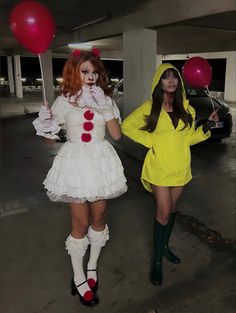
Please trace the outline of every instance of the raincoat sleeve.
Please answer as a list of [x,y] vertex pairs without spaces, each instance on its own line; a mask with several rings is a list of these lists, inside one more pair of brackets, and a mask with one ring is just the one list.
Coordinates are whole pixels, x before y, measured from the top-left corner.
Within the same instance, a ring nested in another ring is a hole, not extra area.
[[147,148],[151,148],[153,146],[153,142],[152,140],[153,134],[147,131],[142,130],[139,128],[142,128],[145,124],[145,116],[151,113],[150,112],[151,107],[149,101],[146,101],[139,107],[134,111],[127,117],[125,119],[122,123],[121,126],[122,133],[134,141],[143,145],[147,147]]
[[196,115],[194,107],[188,106],[188,110],[192,116],[193,120],[192,126],[191,127],[188,133],[188,140],[190,145],[194,145],[198,143],[208,139],[211,135],[211,133],[209,129],[205,134],[203,130],[203,125],[200,126],[195,129],[195,115]]

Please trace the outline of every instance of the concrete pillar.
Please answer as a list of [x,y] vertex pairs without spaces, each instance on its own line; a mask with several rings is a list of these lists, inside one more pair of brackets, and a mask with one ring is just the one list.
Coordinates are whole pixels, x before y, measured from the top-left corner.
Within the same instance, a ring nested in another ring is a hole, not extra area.
[[14,79],[13,73],[12,56],[7,56],[7,63],[8,77],[8,81],[10,93],[12,96],[15,92]]
[[232,102],[235,102],[236,100],[236,51],[231,51],[227,53],[228,55],[227,59],[226,60],[226,68],[225,85],[224,96],[224,100]]
[[161,63],[162,65],[162,55],[156,55],[156,69]]
[[51,50],[48,50],[48,51],[42,54],[41,58],[43,71],[43,75],[45,86],[46,98],[49,103],[50,107],[53,104],[54,100],[53,78],[52,57],[52,53]]
[[[123,72],[124,81],[123,88],[124,92],[123,117],[124,118],[137,108],[145,100],[151,98],[151,86],[156,67],[156,52],[157,46],[156,31],[145,29],[140,29],[138,30],[130,31],[123,33],[123,51],[124,65]],[[123,147],[127,153],[141,160],[143,159],[146,153],[146,148],[140,145],[136,144],[126,137],[123,138]]]
[[23,91],[21,78],[21,68],[20,57],[19,55],[15,55],[13,56],[14,62],[14,66],[15,78],[16,96],[18,98],[23,98]]
[[156,50],[157,44],[156,35],[156,31],[151,30],[147,29],[140,29],[138,30],[130,31],[123,33],[123,39],[124,75],[124,106],[123,110],[124,114],[124,117],[128,115],[131,112],[145,100],[150,98],[152,80],[156,67]]

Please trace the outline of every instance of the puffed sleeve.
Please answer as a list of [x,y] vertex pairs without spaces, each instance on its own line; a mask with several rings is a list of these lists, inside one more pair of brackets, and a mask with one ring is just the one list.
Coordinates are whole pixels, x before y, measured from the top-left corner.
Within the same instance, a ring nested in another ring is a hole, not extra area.
[[121,126],[122,133],[134,141],[143,145],[147,147],[147,148],[151,148],[153,145],[153,133],[146,131],[140,129],[144,126],[145,126],[145,117],[150,114],[151,106],[151,102],[146,100],[143,104],[134,111],[127,117],[125,119],[122,123]]
[[189,104],[188,109],[188,110],[192,116],[193,120],[192,126],[191,127],[188,133],[188,140],[190,145],[194,145],[200,142],[207,140],[211,135],[211,133],[209,129],[207,132],[204,132],[203,127],[203,125],[200,126],[195,129],[195,115],[196,117],[195,109],[191,106]]
[[121,122],[121,118],[119,110],[114,100],[107,96],[105,105],[101,105],[97,106],[98,111],[100,111],[103,115],[106,122],[111,120],[115,118],[116,120],[117,118],[120,124]]
[[60,136],[61,130],[62,128],[65,129],[64,125],[65,121],[64,117],[65,115],[66,109],[68,106],[68,102],[66,102],[65,98],[61,96],[56,99],[51,108],[52,116],[50,120],[42,122],[39,117],[35,119],[32,123],[36,131],[36,135],[44,137],[49,139],[58,140]]
[[68,108],[69,102],[68,104],[68,99],[62,95],[56,99],[51,108],[53,117],[58,124],[63,127],[65,124],[65,115]]

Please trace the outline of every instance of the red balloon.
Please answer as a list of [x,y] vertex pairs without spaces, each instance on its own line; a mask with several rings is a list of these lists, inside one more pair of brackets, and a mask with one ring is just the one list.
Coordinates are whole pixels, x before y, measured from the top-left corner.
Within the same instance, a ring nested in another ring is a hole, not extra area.
[[200,88],[207,87],[210,85],[212,78],[212,69],[208,61],[201,57],[192,57],[185,62],[182,69],[182,73],[185,80],[189,85],[196,88]]
[[39,3],[35,1],[22,1],[13,8],[10,14],[9,19],[10,27],[12,32],[15,37],[26,49],[35,54],[41,54],[47,50],[52,40],[55,35],[55,24],[54,19],[50,12],[46,7]]

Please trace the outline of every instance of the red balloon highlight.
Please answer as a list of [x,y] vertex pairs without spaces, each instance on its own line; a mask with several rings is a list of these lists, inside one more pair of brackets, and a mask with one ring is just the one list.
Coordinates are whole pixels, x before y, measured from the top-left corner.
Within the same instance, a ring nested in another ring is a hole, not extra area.
[[197,88],[203,88],[207,87],[211,84],[212,76],[212,69],[208,61],[201,57],[192,57],[185,62],[182,69],[182,73],[185,80],[190,86]]
[[41,54],[47,50],[51,43],[51,42],[55,35],[55,24],[53,16],[47,8],[41,4],[35,1],[22,1],[15,6],[12,10],[9,17],[9,22],[11,30],[14,36],[20,44],[24,46],[26,49],[35,54]]

